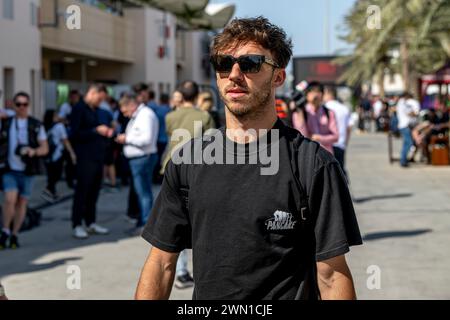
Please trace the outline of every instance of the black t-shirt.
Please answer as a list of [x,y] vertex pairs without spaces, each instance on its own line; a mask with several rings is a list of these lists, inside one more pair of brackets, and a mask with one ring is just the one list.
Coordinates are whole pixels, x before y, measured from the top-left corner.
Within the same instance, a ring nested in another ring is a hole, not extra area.
[[[143,238],[159,249],[170,252],[178,252],[186,248],[193,248],[194,299],[316,299],[318,295],[315,263],[347,253],[350,246],[362,244],[361,238],[346,180],[335,158],[316,143],[304,138],[294,129],[286,127],[279,119],[273,128],[279,129],[279,171],[272,175],[262,175],[260,169],[267,166],[258,161],[253,164],[205,164],[175,164],[170,160],[167,166],[161,191],[156,200],[149,220],[143,232]],[[310,214],[305,217],[299,213],[298,199],[299,191],[296,185],[290,159],[289,147],[296,138],[302,141],[298,148],[300,181],[307,194]],[[193,149],[194,143],[189,143],[179,150],[180,154]],[[248,161],[252,148],[245,147],[245,157]],[[186,186],[188,180],[188,200],[184,197]],[[237,153],[228,149],[223,151],[225,159],[227,152]],[[225,139],[223,146],[233,142]],[[203,151],[209,143],[203,143]]]
[[88,161],[103,162],[105,155],[108,139],[102,136],[96,132],[96,127],[102,123],[100,123],[97,110],[90,108],[82,99],[72,110],[70,117],[71,137],[77,157],[81,161]]

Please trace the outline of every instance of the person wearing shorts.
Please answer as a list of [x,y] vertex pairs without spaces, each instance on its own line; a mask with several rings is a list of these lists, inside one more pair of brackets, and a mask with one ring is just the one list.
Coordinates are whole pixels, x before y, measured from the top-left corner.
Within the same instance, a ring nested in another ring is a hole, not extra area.
[[39,157],[45,156],[48,152],[48,147],[47,136],[43,125],[38,120],[28,116],[30,99],[29,95],[24,92],[18,92],[14,98],[16,116],[2,121],[1,125],[2,137],[5,137],[3,143],[7,143],[7,154],[4,162],[6,166],[6,171],[2,177],[3,187],[5,195],[5,199],[3,205],[3,227],[0,237],[0,250],[7,248],[15,249],[19,247],[18,235],[26,214],[28,200],[30,197],[33,185],[33,178]]

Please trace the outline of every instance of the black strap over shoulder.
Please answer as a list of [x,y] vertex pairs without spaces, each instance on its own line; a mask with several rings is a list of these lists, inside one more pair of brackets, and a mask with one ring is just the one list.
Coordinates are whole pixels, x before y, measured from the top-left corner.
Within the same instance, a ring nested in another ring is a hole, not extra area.
[[303,223],[304,229],[307,233],[311,243],[310,267],[307,271],[304,279],[299,288],[295,300],[314,300],[321,299],[318,285],[316,260],[315,251],[315,243],[314,218],[309,206],[309,197],[305,189],[304,177],[301,173],[301,166],[308,166],[308,163],[300,163],[300,158],[299,151],[301,144],[305,141],[305,137],[301,133],[294,129],[283,126],[284,133],[290,160],[290,166],[297,190],[294,195]]
[[[330,115],[330,110],[324,105],[322,105],[322,107],[324,110],[326,116],[329,121]],[[300,110],[303,112],[305,121],[307,121],[308,115],[308,113],[304,108]]]
[[8,156],[8,152],[9,146],[8,148],[9,130],[12,122],[12,118],[1,119],[0,140],[0,171],[3,171],[7,169],[8,165],[8,161],[7,160]]
[[283,128],[285,136],[285,140],[287,144],[287,148],[289,155],[291,172],[293,177],[298,191],[294,195],[299,206],[298,210],[301,215],[302,220],[307,220],[310,215],[309,204],[309,198],[307,193],[305,190],[305,183],[302,183],[302,178],[300,174],[299,151],[300,146],[304,140],[304,138],[299,132],[292,130],[284,126]]

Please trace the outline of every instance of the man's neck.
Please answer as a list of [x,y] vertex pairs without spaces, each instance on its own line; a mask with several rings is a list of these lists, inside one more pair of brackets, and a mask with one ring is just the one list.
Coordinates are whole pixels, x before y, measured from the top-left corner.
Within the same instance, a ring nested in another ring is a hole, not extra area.
[[[268,130],[272,129],[275,124],[277,120],[277,116],[275,106],[272,108],[266,108],[267,111],[262,113],[260,117],[253,118],[249,117],[245,119],[239,119],[226,109],[226,120],[227,136],[232,140],[238,143],[248,143],[257,140],[259,136],[265,134]],[[248,137],[239,137],[235,132],[241,130]],[[257,136],[253,135],[256,130]]]
[[195,107],[194,103],[190,102],[185,102],[179,107],[182,108],[195,108]]
[[28,117],[28,115],[17,115],[16,113],[16,118],[19,119],[27,119]]
[[87,106],[92,109],[95,109],[97,107],[95,106],[87,101],[86,102],[86,98],[84,101]]

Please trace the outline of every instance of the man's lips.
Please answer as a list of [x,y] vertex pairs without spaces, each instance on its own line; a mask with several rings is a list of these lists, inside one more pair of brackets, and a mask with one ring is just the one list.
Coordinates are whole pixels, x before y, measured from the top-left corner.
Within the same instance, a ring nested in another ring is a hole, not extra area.
[[227,95],[228,95],[233,98],[238,98],[244,96],[248,93],[248,91],[241,89],[237,88],[233,88],[226,91]]

